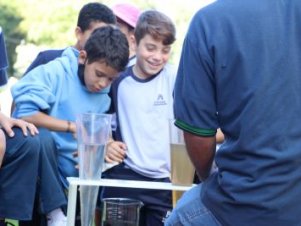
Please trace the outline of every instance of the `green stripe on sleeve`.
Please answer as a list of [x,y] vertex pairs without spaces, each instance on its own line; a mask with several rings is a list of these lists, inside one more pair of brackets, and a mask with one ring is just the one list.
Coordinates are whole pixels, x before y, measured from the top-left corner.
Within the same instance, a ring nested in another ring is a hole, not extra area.
[[212,129],[204,129],[193,127],[189,125],[182,121],[178,120],[176,120],[175,123],[176,126],[188,132],[192,133],[196,135],[208,137],[213,136],[215,136],[216,132],[216,130]]

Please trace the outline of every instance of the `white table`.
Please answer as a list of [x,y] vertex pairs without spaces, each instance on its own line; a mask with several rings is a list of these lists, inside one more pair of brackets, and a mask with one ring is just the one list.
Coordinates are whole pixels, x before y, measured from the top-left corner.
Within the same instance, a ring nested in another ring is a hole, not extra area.
[[127,188],[132,188],[153,189],[165,190],[184,191],[188,190],[195,185],[189,186],[185,186],[173,185],[172,183],[160,182],[141,181],[129,180],[106,179],[94,180],[83,180],[78,178],[70,177],[66,179],[69,181],[68,197],[67,220],[67,226],[74,226],[75,222],[76,206],[77,192],[77,188],[79,185],[98,186],[120,187]]

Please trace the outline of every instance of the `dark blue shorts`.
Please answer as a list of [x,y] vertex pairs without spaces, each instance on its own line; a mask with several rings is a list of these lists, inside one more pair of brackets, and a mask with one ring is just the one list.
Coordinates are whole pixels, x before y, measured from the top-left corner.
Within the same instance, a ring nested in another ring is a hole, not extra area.
[[13,128],[15,136],[11,138],[6,135],[6,151],[4,156],[3,163],[0,169],[0,218],[8,218],[22,220],[27,220],[31,219],[38,176],[38,169],[40,150],[40,144],[38,136],[24,136],[22,130],[18,128]]

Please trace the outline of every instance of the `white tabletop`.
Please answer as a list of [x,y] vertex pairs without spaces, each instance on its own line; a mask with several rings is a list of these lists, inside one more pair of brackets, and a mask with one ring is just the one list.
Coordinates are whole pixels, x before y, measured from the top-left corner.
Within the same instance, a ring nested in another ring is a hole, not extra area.
[[77,187],[81,185],[94,186],[100,186],[131,188],[153,189],[166,190],[184,191],[188,190],[196,185],[194,183],[190,186],[186,186],[174,185],[171,183],[161,182],[141,181],[131,180],[109,179],[89,180],[85,180],[74,177],[70,177],[66,179],[69,181],[68,198],[67,221],[67,226],[74,226],[75,222],[76,203],[77,193]]
[[189,190],[191,187],[195,186],[194,184],[190,186],[175,185],[171,183],[163,182],[140,181],[132,180],[109,179],[89,180],[85,180],[73,177],[70,177],[66,179],[69,181],[70,185],[80,185],[99,186],[118,187],[131,188],[154,189],[167,190],[171,190],[184,191]]

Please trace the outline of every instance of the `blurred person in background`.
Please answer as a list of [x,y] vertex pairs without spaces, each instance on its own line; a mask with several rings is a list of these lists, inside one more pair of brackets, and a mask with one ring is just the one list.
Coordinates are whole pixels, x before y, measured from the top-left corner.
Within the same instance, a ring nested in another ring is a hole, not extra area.
[[121,3],[113,6],[112,9],[117,19],[117,25],[120,29],[126,36],[129,43],[129,45],[130,57],[128,66],[131,66],[136,63],[136,48],[135,43],[134,30],[140,14],[141,14],[141,12],[136,6],[126,3]]

